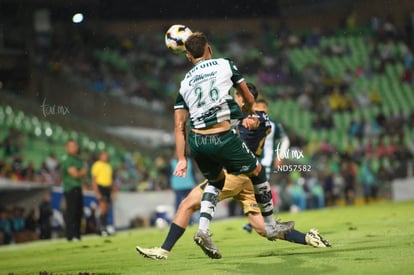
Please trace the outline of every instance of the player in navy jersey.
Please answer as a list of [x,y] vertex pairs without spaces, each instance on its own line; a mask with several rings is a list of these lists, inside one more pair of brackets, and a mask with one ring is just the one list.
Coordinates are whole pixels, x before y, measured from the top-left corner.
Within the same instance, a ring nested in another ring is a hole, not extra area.
[[[275,157],[275,149],[277,148],[281,156],[284,156],[290,145],[290,141],[281,123],[274,121],[269,120],[271,127],[271,131],[266,137],[263,148],[262,147],[260,158],[259,157],[262,167],[265,169],[267,178],[270,182],[270,177],[273,171],[273,167],[280,165],[282,160]],[[261,112],[268,113],[268,104],[264,99],[260,99],[255,102],[255,109],[256,113]],[[243,226],[244,230],[251,232],[253,228],[249,223]]]
[[[248,128],[243,125],[243,120],[239,123],[238,128],[239,134],[241,138],[246,144],[251,151],[256,155],[257,158],[261,156],[266,136],[270,133],[271,129],[271,125],[268,116],[265,112],[261,111],[256,111],[252,117],[257,118],[258,127],[252,131]],[[249,116],[244,116],[247,117]]]

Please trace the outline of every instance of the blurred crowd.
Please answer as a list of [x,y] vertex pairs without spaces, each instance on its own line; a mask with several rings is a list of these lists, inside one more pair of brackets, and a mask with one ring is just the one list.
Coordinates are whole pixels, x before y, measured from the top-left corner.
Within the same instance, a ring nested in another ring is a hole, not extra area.
[[44,197],[38,206],[33,208],[28,211],[21,207],[16,206],[12,208],[5,208],[0,205],[0,245],[3,244],[19,243],[41,239],[52,239],[52,224],[53,210],[50,201],[50,193],[45,193]]
[[[0,143],[2,149],[0,161],[0,178],[11,179],[18,182],[24,181],[53,186],[61,186],[61,173],[60,164],[64,154],[58,155],[54,152],[44,152],[44,157],[41,163],[37,164],[32,160],[26,158],[24,153],[28,145],[24,143],[25,138],[22,132],[13,128],[10,128],[7,135]],[[166,170],[171,156],[171,149],[167,148],[154,158],[143,156],[139,153],[125,153],[119,156],[117,155],[113,158],[120,158],[119,163],[114,169],[113,181],[115,190],[124,191],[150,191],[168,189],[169,170]],[[85,163],[85,167],[89,168],[97,159],[99,153],[84,149],[81,149],[81,157]],[[87,189],[91,189],[91,179],[89,174],[85,185]],[[65,144],[62,144],[62,150]]]
[[413,176],[414,164],[412,158],[408,159],[403,157],[404,152],[400,152],[390,158],[372,159],[365,157],[358,159],[346,154],[339,154],[335,152],[325,151],[313,155],[309,163],[305,172],[293,171],[289,173],[277,173],[272,181],[279,186],[280,208],[282,210],[302,210],[320,208],[327,206],[344,205],[351,205],[357,203],[368,203],[376,201],[380,199],[390,199],[392,196],[391,183],[393,179],[404,178],[409,175]]

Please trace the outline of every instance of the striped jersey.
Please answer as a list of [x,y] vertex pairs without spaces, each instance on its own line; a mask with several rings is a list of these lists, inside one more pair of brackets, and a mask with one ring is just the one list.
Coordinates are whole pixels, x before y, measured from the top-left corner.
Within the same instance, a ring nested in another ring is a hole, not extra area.
[[181,83],[180,89],[175,102],[174,109],[188,109],[190,116],[190,123],[192,128],[202,128],[216,124],[227,120],[240,119],[242,115],[240,108],[234,100],[230,93],[231,89],[237,84],[245,80],[231,60],[223,58],[216,59],[202,60],[195,64],[191,70],[187,73]]
[[261,160],[261,164],[265,166],[271,166],[272,162],[273,162],[275,149],[276,145],[276,141],[281,139],[285,137],[287,135],[283,127],[280,123],[276,121],[274,122],[270,121],[271,125],[271,131],[267,137],[266,138],[263,150],[263,152]]

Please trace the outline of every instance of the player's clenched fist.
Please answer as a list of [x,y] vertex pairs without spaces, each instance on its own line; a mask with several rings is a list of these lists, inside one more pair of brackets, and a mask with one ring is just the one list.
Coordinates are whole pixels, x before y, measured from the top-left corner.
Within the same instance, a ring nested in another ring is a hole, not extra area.
[[251,116],[244,118],[242,121],[242,125],[249,130],[253,130],[257,129],[260,123],[259,119],[257,117],[253,116]]

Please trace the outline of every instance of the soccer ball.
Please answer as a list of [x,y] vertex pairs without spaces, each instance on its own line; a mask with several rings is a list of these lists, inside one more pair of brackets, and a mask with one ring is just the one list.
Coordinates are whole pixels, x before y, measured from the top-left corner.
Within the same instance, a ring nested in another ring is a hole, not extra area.
[[158,230],[163,231],[167,228],[169,224],[168,223],[165,219],[158,217],[155,221],[155,226]]
[[183,53],[185,52],[185,48],[184,44],[186,39],[192,34],[192,31],[187,26],[179,24],[175,24],[177,25],[173,25],[166,31],[165,36],[165,42],[166,46],[176,54]]

